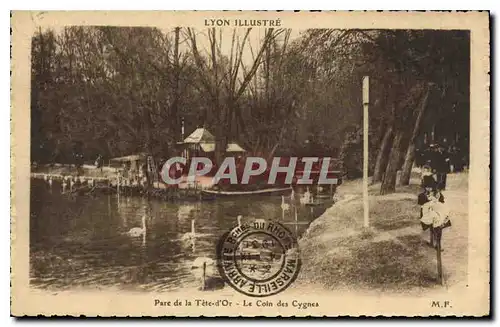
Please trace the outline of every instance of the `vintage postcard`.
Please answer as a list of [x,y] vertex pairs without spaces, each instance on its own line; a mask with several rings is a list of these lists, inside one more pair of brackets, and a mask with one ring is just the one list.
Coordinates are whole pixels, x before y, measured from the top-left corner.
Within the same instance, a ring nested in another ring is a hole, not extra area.
[[12,12],[11,111],[12,122],[11,149],[11,277],[12,315],[227,317],[485,316],[490,314],[490,91],[489,12],[118,12]]

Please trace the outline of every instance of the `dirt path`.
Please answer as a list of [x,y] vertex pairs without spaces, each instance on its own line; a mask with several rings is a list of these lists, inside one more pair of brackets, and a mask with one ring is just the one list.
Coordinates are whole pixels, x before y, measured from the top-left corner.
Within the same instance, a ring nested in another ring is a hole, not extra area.
[[[449,207],[451,211],[452,228],[448,228],[443,231],[442,246],[444,250],[442,254],[443,269],[445,278],[445,285],[450,286],[466,282],[468,259],[468,186],[468,174],[453,174],[448,176],[447,190],[443,191],[446,203]],[[380,242],[392,240],[404,247],[404,244],[397,239],[405,236],[420,235],[426,240],[428,239],[428,232],[422,232],[420,226],[410,226],[402,228],[383,232],[375,237],[371,242]],[[435,251],[429,251],[429,258],[437,267]]]
[[468,251],[468,226],[469,222],[468,211],[468,186],[467,174],[453,174],[448,176],[448,181],[447,190],[442,192],[445,197],[445,201],[448,205],[451,211],[451,215],[452,227],[443,231],[443,246],[444,250],[442,257],[446,284],[451,286],[460,282],[466,283],[467,279]]
[[[371,289],[376,289],[424,292],[442,287],[437,284],[437,252],[425,244],[429,237],[429,231],[423,231],[418,219],[419,207],[417,203],[417,195],[420,190],[417,173],[411,185],[398,188],[397,193],[381,196],[377,194],[377,185],[372,186],[370,201],[370,211],[371,227],[367,232],[362,227],[363,202],[355,180],[343,190],[343,199],[312,223],[299,245],[304,252],[302,275],[301,281],[321,284],[329,288],[336,288],[342,286]],[[446,286],[455,286],[467,283],[468,246],[468,173],[449,174],[447,189],[443,194],[451,212],[452,227],[443,231],[442,243],[444,250],[442,254],[443,268]]]

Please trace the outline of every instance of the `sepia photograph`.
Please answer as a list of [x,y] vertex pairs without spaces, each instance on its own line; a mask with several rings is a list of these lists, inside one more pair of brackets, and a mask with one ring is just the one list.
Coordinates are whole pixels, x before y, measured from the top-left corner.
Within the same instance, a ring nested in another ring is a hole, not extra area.
[[[142,296],[149,315],[178,316],[177,309],[218,316],[240,315],[247,310],[274,317],[283,309],[291,315],[344,315],[350,312],[329,307],[328,299],[341,302],[344,296],[360,297],[367,307],[355,309],[363,315],[391,314],[456,315],[460,308],[458,294],[474,290],[479,301],[469,315],[489,314],[489,173],[482,173],[489,163],[489,143],[473,143],[489,134],[489,121],[473,120],[472,71],[488,82],[489,66],[474,68],[471,26],[440,29],[418,24],[413,28],[315,27],[287,24],[287,16],[237,15],[199,12],[195,24],[169,25],[60,24],[49,24],[43,19],[22,36],[29,66],[23,70],[26,93],[18,93],[28,107],[14,118],[15,123],[23,150],[13,148],[13,163],[22,158],[23,206],[27,216],[13,215],[16,225],[23,220],[26,250],[13,258],[25,257],[26,292],[42,298],[85,294],[87,301],[101,293]],[[67,314],[114,314],[143,315],[131,301],[117,309],[60,309]],[[488,85],[478,85],[484,106],[475,106],[489,119]],[[487,30],[489,14],[476,12],[466,17]],[[418,299],[420,308],[397,310],[398,299]],[[21,304],[14,296],[18,314],[49,314]],[[397,306],[376,309],[378,297],[390,299]],[[469,290],[473,278],[485,288]],[[17,19],[40,18],[33,12]]]

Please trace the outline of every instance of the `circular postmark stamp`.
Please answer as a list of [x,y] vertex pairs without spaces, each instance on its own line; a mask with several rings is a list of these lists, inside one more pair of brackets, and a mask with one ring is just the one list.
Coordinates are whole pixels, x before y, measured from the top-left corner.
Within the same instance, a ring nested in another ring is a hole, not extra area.
[[219,267],[220,274],[231,287],[244,294],[254,297],[264,297],[274,295],[284,290],[292,284],[299,274],[301,263],[296,238],[285,226],[277,222],[259,219],[249,223],[239,224],[223,235],[220,240],[218,246]]

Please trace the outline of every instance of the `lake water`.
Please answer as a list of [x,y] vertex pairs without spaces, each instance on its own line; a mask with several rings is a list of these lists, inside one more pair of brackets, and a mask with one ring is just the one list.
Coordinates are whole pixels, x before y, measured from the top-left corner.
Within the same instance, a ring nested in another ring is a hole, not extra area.
[[[112,195],[93,195],[69,196],[61,193],[61,186],[55,181],[51,189],[45,181],[32,179],[31,185],[30,230],[30,278],[32,287],[57,290],[79,287],[87,288],[114,287],[130,290],[166,291],[200,286],[191,268],[193,260],[198,257],[215,257],[216,244],[222,235],[237,224],[237,215],[243,215],[243,221],[258,218],[289,222],[295,222],[295,206],[299,222],[310,222],[323,213],[331,203],[313,207],[305,207],[297,204],[283,216],[280,196],[245,197],[198,202],[168,202],[160,200]],[[193,242],[181,240],[184,234],[190,232],[193,219],[195,223],[195,232],[202,235]],[[290,230],[299,235],[307,228],[307,224],[287,225]],[[132,236],[126,233],[134,228],[140,228],[146,231],[139,236]],[[291,203],[288,195],[287,202]]]

